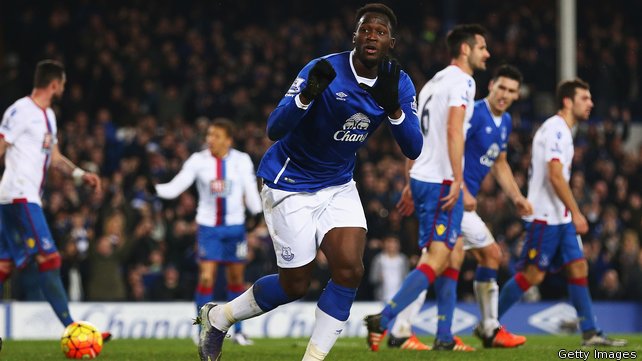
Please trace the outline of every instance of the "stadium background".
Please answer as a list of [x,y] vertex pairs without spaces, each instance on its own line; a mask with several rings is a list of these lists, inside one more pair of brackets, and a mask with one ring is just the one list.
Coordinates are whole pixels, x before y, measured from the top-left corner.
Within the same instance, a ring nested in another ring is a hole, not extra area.
[[[322,2],[268,1],[137,1],[123,2],[79,0],[41,3],[36,1],[2,2],[0,14],[0,108],[4,109],[14,101],[30,92],[35,62],[44,58],[62,59],[67,69],[67,91],[57,107],[61,151],[77,164],[101,174],[105,191],[98,197],[52,170],[47,183],[44,209],[63,258],[63,279],[73,301],[158,301],[191,300],[198,270],[194,258],[196,192],[186,192],[175,201],[161,202],[149,193],[150,184],[170,180],[190,154],[202,147],[207,120],[224,116],[237,123],[236,147],[250,154],[256,166],[270,143],[264,132],[267,117],[304,63],[323,54],[350,49],[354,11],[362,2],[327,0]],[[642,252],[639,245],[642,234],[642,154],[638,130],[642,116],[641,22],[642,2],[632,0],[604,1],[578,1],[577,75],[590,82],[596,105],[589,122],[578,129],[572,182],[573,192],[590,223],[590,234],[584,238],[584,249],[590,265],[590,288],[595,299],[642,301]],[[448,62],[443,36],[454,23],[479,22],[489,29],[490,69],[506,61],[520,68],[525,76],[521,100],[511,107],[515,131],[510,137],[508,157],[524,194],[531,138],[539,123],[555,111],[553,92],[557,81],[556,1],[446,1],[392,2],[400,23],[395,54],[418,88]],[[403,184],[403,158],[384,126],[360,153],[355,175],[369,223],[366,268],[382,246],[382,238],[391,233],[400,237],[403,252],[416,261],[416,223],[393,210]],[[479,198],[478,212],[488,223],[506,255],[501,268],[500,284],[509,277],[522,241],[522,226],[511,204],[490,178],[486,180]],[[248,235],[250,254],[246,275],[248,284],[276,268],[267,229],[260,226]],[[36,301],[42,298],[24,275],[35,270],[27,269],[15,275],[3,298]],[[564,298],[563,281],[554,275],[529,296],[531,300]],[[472,300],[473,265],[468,261],[462,269],[458,295],[463,302]],[[315,300],[328,277],[322,258],[307,300]],[[373,300],[373,289],[367,277],[359,289],[358,300]],[[485,96],[489,71],[477,74],[478,97]],[[223,299],[223,279],[218,279],[216,295]]]

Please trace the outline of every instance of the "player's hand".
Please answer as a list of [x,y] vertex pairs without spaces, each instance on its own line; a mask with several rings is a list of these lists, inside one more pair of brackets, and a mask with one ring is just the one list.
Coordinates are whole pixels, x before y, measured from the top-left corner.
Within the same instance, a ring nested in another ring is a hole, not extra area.
[[396,208],[402,216],[410,216],[414,211],[414,202],[412,196],[411,190],[409,185],[407,185],[403,188],[400,199],[396,205]]
[[84,183],[92,187],[96,193],[100,193],[102,190],[101,180],[99,176],[97,174],[90,172],[86,172],[81,178]]
[[465,188],[464,187],[463,194],[464,195],[463,200],[464,210],[469,212],[474,211],[476,210],[477,202],[476,198]]
[[580,213],[576,214],[572,214],[572,221],[575,226],[577,234],[583,235],[587,233],[589,229],[588,223],[585,217]]
[[533,213],[533,208],[531,203],[524,197],[520,195],[514,202],[519,216],[525,216],[532,215]]
[[306,87],[301,91],[301,95],[309,102],[310,102],[320,95],[329,85],[336,76],[336,73],[331,64],[325,59],[321,59],[315,63],[315,64],[309,72],[306,82]]
[[445,211],[450,211],[454,207],[457,202],[460,195],[461,189],[461,185],[462,185],[461,181],[453,181],[451,185],[450,184],[450,189],[448,195],[440,199],[443,203],[441,208]]
[[381,61],[378,68],[378,77],[376,82],[373,87],[360,83],[360,87],[370,93],[377,103],[377,104],[383,108],[387,115],[391,115],[400,109],[399,97],[398,92],[400,73],[400,66],[396,60],[391,60],[387,57],[384,57]]

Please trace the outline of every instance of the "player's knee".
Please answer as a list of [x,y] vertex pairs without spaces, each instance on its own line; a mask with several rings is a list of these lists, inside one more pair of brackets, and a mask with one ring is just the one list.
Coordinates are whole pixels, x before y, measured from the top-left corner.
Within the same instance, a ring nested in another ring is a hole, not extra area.
[[462,249],[454,248],[451,254],[448,265],[449,267],[459,269],[461,266],[463,262],[464,258],[464,250]]
[[4,262],[0,262],[0,283],[4,283],[10,276],[12,271],[12,266],[11,262],[6,262],[2,261]]
[[568,275],[572,278],[576,278],[587,277],[588,275],[588,265],[587,261],[584,257],[583,259],[577,260],[567,265],[567,271]]
[[286,285],[282,284],[285,294],[291,299],[299,299],[305,296],[308,290],[310,284],[310,280],[299,280],[294,282],[290,282]]
[[495,243],[494,243],[489,246],[484,248],[481,253],[481,257],[482,259],[481,263],[486,266],[491,265],[498,265],[501,260],[501,250],[499,246]]
[[364,274],[364,268],[360,261],[359,264],[348,267],[341,268],[337,270],[333,270],[332,274],[332,278],[334,282],[340,285],[348,287],[358,287]]
[[529,267],[525,272],[523,272],[524,276],[531,286],[532,285],[538,285],[542,283],[545,277],[546,273],[542,271],[535,267]]
[[214,283],[214,279],[210,276],[209,275],[207,276],[201,274],[199,277],[198,282],[199,286],[204,287],[212,287]]
[[54,253],[38,261],[38,269],[41,273],[60,269],[61,265],[61,258],[59,253]]

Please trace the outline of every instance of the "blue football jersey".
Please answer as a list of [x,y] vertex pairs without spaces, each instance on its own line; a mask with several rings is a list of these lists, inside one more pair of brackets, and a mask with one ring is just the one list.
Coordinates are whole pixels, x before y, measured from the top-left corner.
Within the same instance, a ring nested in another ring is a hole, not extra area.
[[[269,187],[294,192],[312,192],[331,186],[345,184],[351,180],[356,159],[356,152],[381,123],[390,121],[384,111],[370,94],[359,86],[359,82],[368,81],[357,76],[350,59],[352,52],[348,51],[323,57],[335,68],[336,76],[325,91],[314,100],[307,109],[301,109],[296,103],[295,98],[305,86],[309,71],[319,59],[313,60],[302,69],[286,94],[268,120],[268,133],[272,124],[293,124],[292,129],[268,149],[258,168],[257,175],[262,178]],[[390,125],[394,135],[405,154],[420,154],[422,142],[416,110],[416,95],[414,87],[408,75],[402,71],[400,75],[399,88],[399,101],[406,118],[398,125]],[[401,127],[402,136],[398,136]]]
[[490,170],[500,153],[506,151],[508,138],[512,128],[511,116],[505,111],[501,117],[501,122],[497,125],[485,100],[482,99],[475,102],[474,111],[466,133],[465,152],[464,181],[470,193],[475,197],[478,193],[481,183]]

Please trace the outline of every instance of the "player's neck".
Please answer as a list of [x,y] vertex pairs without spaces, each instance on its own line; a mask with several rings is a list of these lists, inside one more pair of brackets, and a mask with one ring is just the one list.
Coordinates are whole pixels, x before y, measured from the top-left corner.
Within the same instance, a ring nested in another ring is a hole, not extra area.
[[51,97],[46,91],[39,89],[33,89],[32,93],[31,93],[30,97],[34,103],[38,106],[43,109],[47,109],[51,104]]
[[210,148],[210,153],[216,158],[221,159],[227,156],[229,152],[229,149],[227,149],[220,151],[216,152]]
[[574,127],[577,122],[577,121],[573,115],[569,112],[567,111],[561,110],[559,111],[558,111],[557,115],[564,119],[564,120],[569,128],[570,130]]
[[469,65],[467,61],[461,58],[451,59],[451,65],[454,65],[458,67],[463,71],[469,75],[472,76],[473,74],[473,70]]
[[486,103],[491,114],[496,117],[502,116],[504,112],[499,110],[493,106],[489,98],[485,98]]

